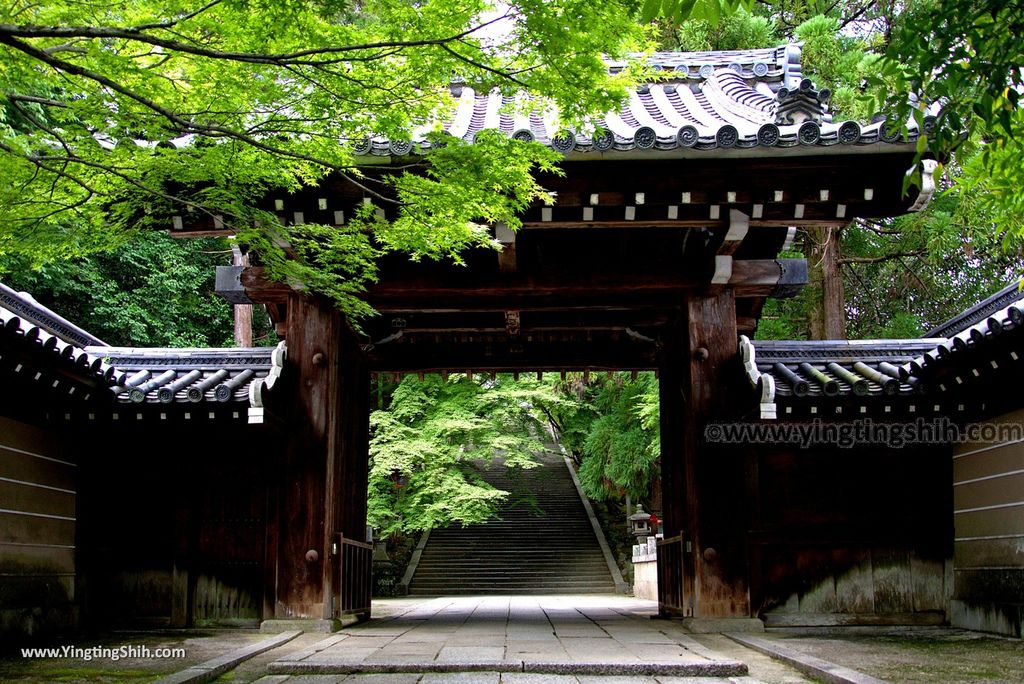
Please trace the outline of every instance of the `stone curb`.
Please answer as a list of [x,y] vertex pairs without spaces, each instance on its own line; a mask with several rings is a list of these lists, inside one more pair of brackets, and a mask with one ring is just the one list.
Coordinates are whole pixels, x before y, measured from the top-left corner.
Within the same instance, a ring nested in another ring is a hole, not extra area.
[[309,633],[319,633],[330,634],[359,621],[353,616],[345,616],[340,619],[271,619],[263,620],[259,626],[259,632],[267,634],[289,633],[295,631]]
[[400,596],[408,596],[409,588],[432,530],[428,529],[421,536],[413,552],[404,574],[397,586],[397,591]]
[[787,664],[804,673],[830,684],[889,684],[889,683],[852,669],[840,666],[825,660],[801,653],[766,639],[738,633],[727,633],[723,635],[742,645]]
[[639,662],[632,663],[582,662],[481,661],[473,662],[444,662],[432,661],[394,663],[292,662],[278,661],[268,664],[267,672],[272,674],[312,675],[317,674],[367,674],[481,672],[585,675],[716,677],[747,676],[749,670],[745,664],[737,661],[722,660],[708,663],[661,663]]
[[245,661],[255,656],[284,644],[298,637],[303,632],[298,630],[278,634],[273,637],[235,650],[159,679],[153,684],[199,684],[211,681]]

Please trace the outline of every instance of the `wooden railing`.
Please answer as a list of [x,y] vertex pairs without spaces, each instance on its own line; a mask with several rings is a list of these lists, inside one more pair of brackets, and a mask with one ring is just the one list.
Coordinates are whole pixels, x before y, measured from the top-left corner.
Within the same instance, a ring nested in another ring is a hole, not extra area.
[[657,541],[657,563],[659,611],[662,615],[681,616],[687,615],[687,610],[684,586],[684,545],[682,534],[673,537]]
[[334,588],[334,618],[340,618],[349,615],[355,615],[361,620],[369,619],[370,615],[372,584],[372,558],[373,548],[372,544],[351,540],[338,533],[336,537],[338,552],[335,557]]

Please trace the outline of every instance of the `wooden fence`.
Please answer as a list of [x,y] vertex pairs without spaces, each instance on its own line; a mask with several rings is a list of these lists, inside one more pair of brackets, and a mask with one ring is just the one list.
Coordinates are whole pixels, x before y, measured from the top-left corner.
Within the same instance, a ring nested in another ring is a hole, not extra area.
[[684,546],[682,534],[670,538],[657,540],[657,563],[659,611],[662,615],[681,616],[686,615],[686,599],[684,589]]
[[372,544],[353,540],[337,534],[338,553],[336,559],[334,581],[334,618],[340,618],[347,615],[356,615],[361,620],[369,619],[370,615],[372,584],[372,558],[373,548]]

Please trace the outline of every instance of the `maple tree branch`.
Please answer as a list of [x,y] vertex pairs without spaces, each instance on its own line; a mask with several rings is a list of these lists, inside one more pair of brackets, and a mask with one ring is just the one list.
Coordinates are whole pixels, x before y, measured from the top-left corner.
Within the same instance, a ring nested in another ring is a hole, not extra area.
[[190,120],[162,106],[151,99],[141,95],[103,75],[55,57],[38,48],[6,35],[0,31],[0,44],[6,44],[39,60],[59,71],[89,79],[106,87],[144,106],[167,120],[181,134],[193,133],[213,137],[220,137],[233,139],[269,153],[301,161],[305,161],[337,172],[343,177],[368,194],[379,200],[394,204],[400,203],[396,200],[376,191],[361,183],[349,171],[350,167],[342,166],[326,160],[274,146],[230,128],[215,124],[204,124]]
[[139,32],[152,29],[170,28],[184,21],[191,19],[221,3],[224,0],[212,0],[212,1],[200,7],[193,11],[172,19],[147,24],[143,24],[133,27],[132,30]]
[[326,46],[287,53],[265,54],[246,52],[224,51],[203,47],[179,40],[173,40],[151,35],[138,28],[75,26],[53,26],[0,24],[0,42],[11,44],[7,39],[68,38],[107,39],[112,38],[144,43],[200,57],[241,62],[282,66],[307,57],[314,57],[320,55],[354,53],[383,49],[440,46],[457,41],[508,17],[507,13],[477,25],[457,34],[442,38],[428,38],[404,41],[384,41],[338,46]]

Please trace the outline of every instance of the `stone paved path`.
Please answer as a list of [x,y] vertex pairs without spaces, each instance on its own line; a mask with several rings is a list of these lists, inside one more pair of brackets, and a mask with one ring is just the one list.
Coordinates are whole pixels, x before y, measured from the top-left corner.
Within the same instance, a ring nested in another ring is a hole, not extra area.
[[629,682],[752,682],[743,663],[715,653],[684,632],[674,622],[650,619],[656,612],[656,603],[627,597],[603,596],[523,596],[449,597],[402,603],[392,615],[333,634],[307,648],[289,654],[268,665],[269,676],[259,680],[261,684],[352,681],[381,682],[513,682],[517,684],[591,682],[614,684]]
[[389,674],[332,675],[268,676],[258,680],[256,684],[355,684],[445,684],[450,682],[456,684],[737,684],[762,684],[756,680],[747,676],[726,678],[708,677],[660,677],[551,675],[524,673],[475,672],[471,673],[447,673],[417,674],[411,673]]

